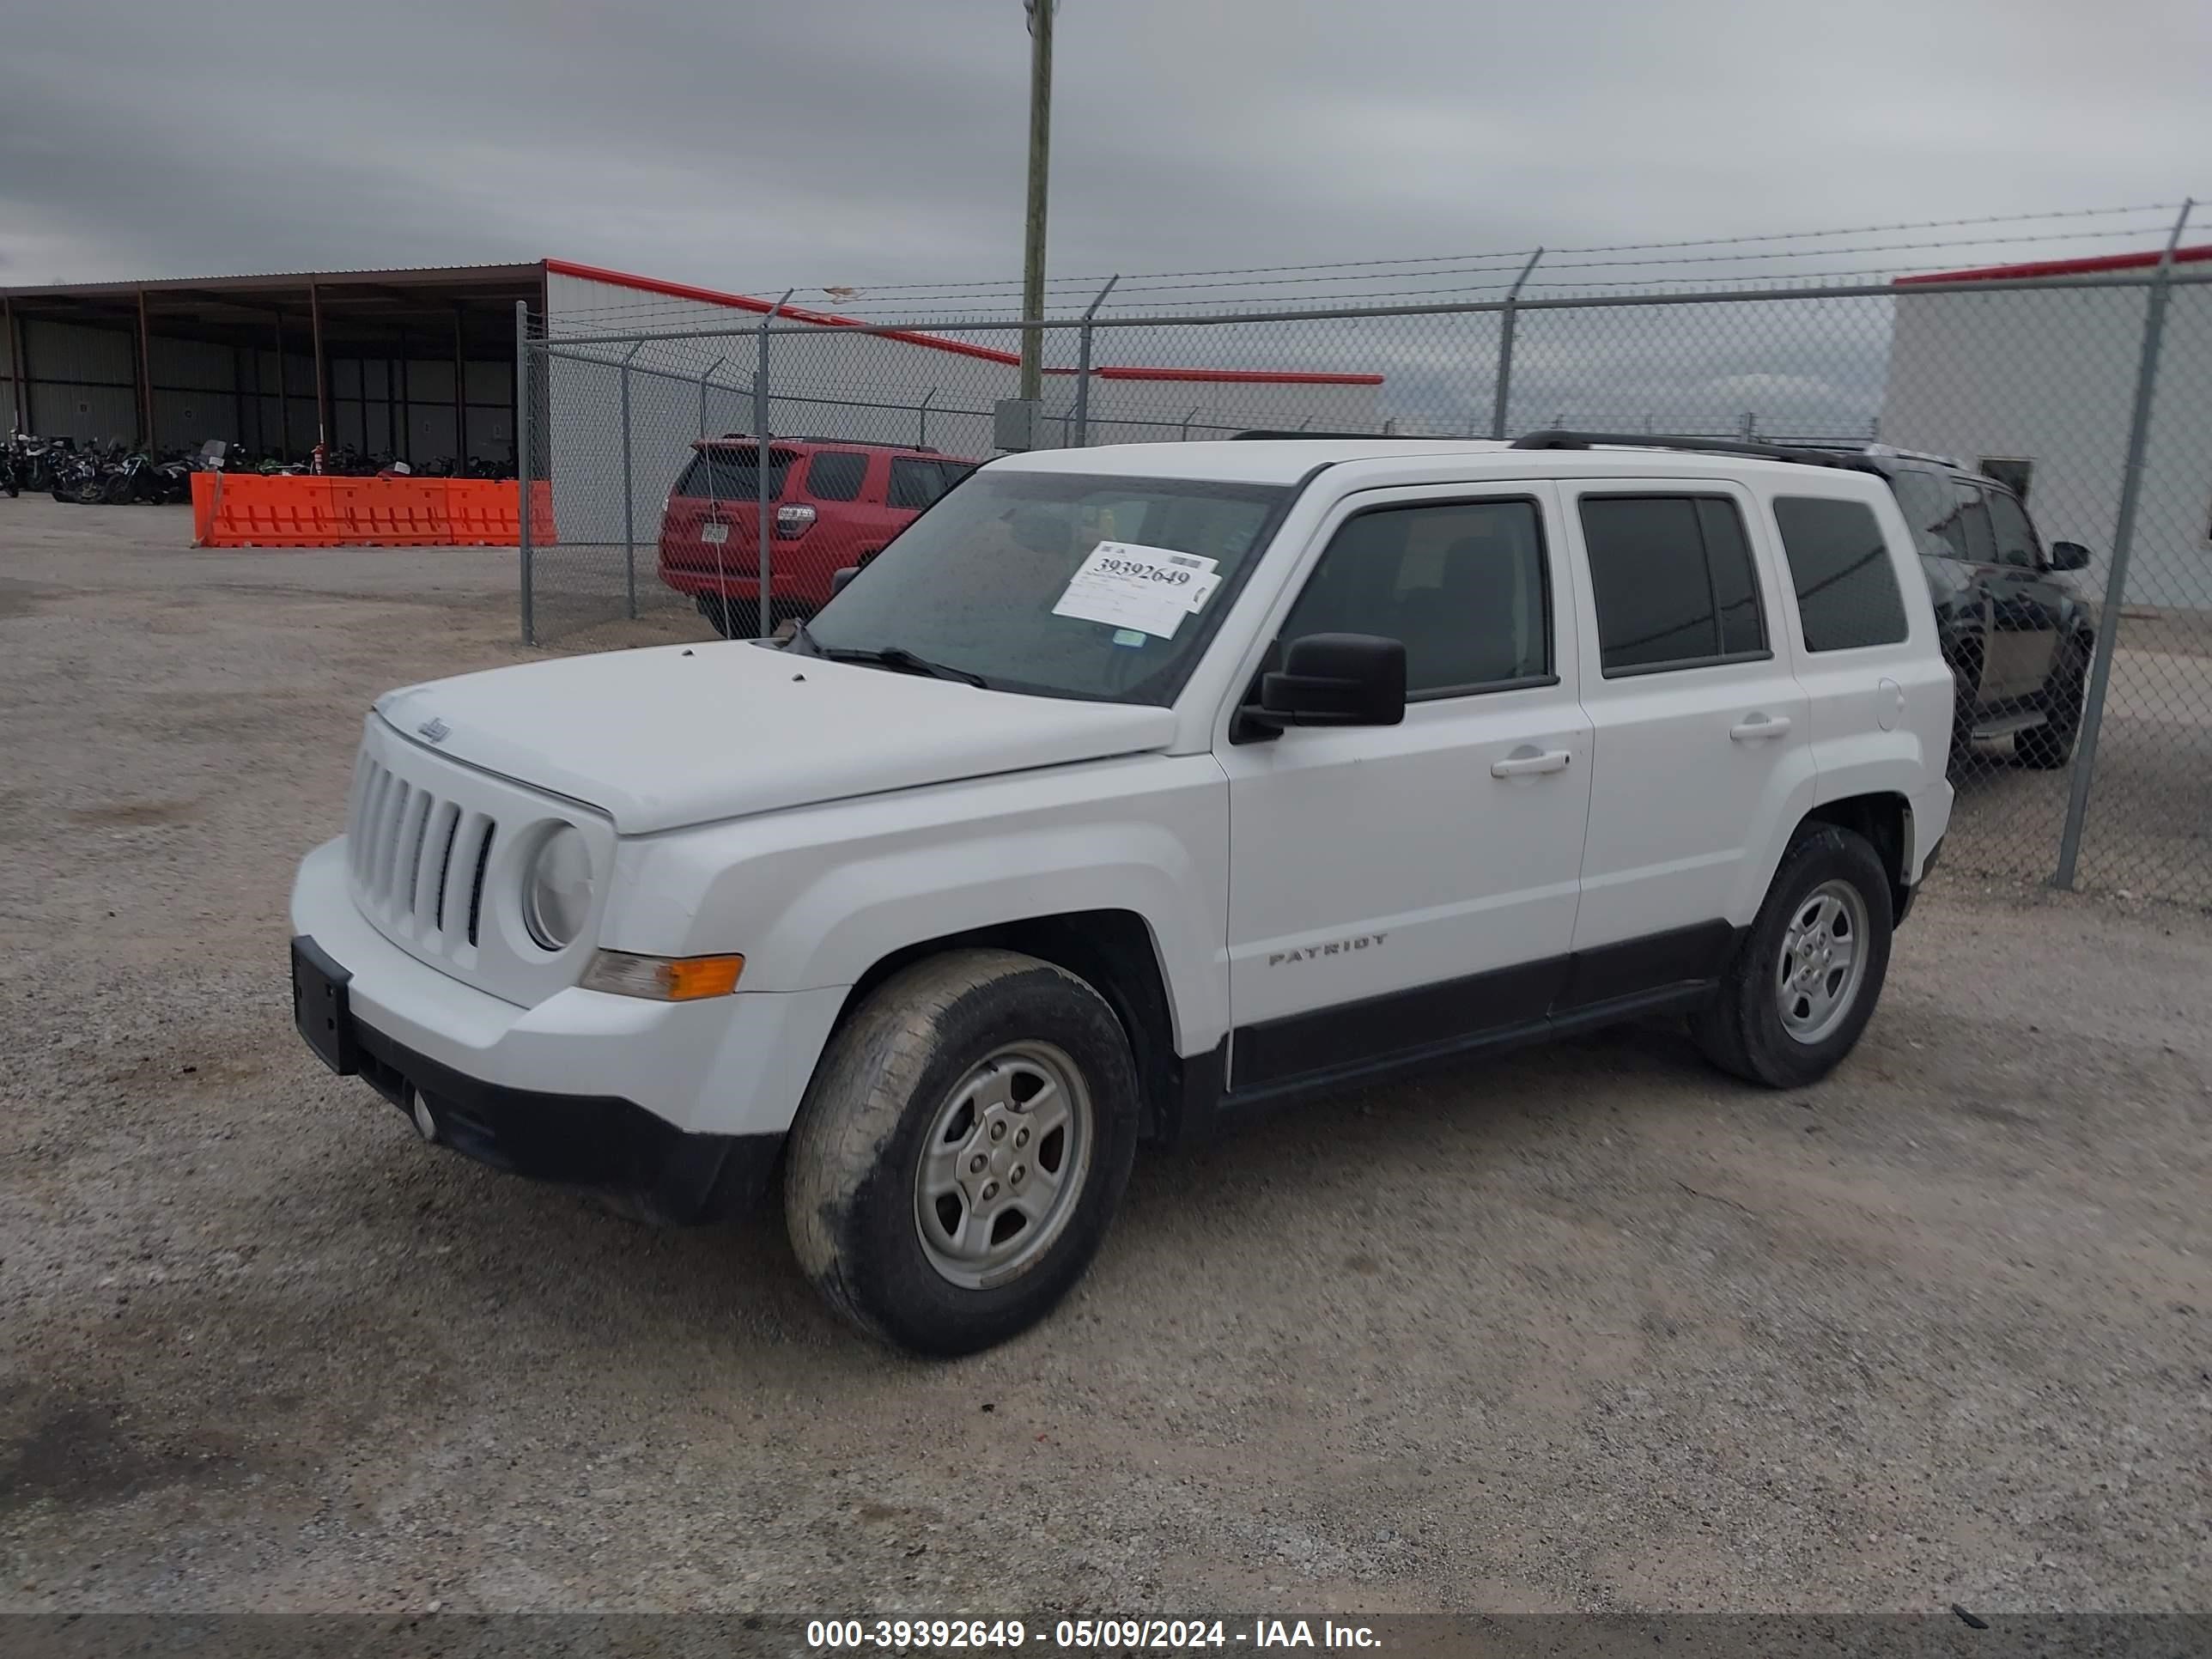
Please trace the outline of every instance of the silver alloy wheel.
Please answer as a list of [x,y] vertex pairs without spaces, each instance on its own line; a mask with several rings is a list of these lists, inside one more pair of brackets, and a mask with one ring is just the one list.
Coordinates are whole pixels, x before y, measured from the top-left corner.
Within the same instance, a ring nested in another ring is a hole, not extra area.
[[1092,1104],[1080,1071],[1067,1054],[1054,1045],[1035,1041],[1001,1047],[969,1071],[936,1111],[923,1145],[915,1184],[915,1219],[923,1249],[935,1270],[951,1283],[970,1290],[985,1290],[1012,1279],[1040,1257],[1064,1231],[1079,1201],[1094,1140]]
[[1793,1040],[1809,1045],[1823,1041],[1849,1015],[1864,979],[1867,963],[1868,912],[1863,897],[1850,883],[1832,878],[1800,901],[1786,929],[1777,963],[1775,993],[1784,1029]]

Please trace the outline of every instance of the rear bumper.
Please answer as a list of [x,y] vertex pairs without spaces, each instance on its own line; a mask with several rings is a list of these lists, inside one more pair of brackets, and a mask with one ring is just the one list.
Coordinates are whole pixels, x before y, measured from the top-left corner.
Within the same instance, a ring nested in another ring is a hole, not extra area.
[[[665,586],[693,598],[717,595],[726,599],[758,599],[758,566],[751,543],[728,545],[719,566],[714,548],[702,544],[660,545],[657,556],[657,575]],[[774,592],[778,603],[797,599],[818,607],[829,601],[836,566],[854,562],[849,557],[840,561],[820,543],[811,547],[801,541],[775,544],[772,559]]]
[[[357,1074],[410,1118],[428,1139],[495,1168],[597,1195],[642,1220],[676,1225],[720,1219],[747,1211],[766,1199],[783,1146],[782,1134],[723,1134],[684,1131],[633,1101],[616,1097],[562,1094],[505,1085],[466,1074],[401,1042],[353,1012],[346,992],[352,975],[307,935],[293,940],[295,1014],[311,1048],[341,1074]],[[312,977],[316,993],[312,1001],[299,996],[303,974]],[[311,1019],[323,1027],[310,1034]]]

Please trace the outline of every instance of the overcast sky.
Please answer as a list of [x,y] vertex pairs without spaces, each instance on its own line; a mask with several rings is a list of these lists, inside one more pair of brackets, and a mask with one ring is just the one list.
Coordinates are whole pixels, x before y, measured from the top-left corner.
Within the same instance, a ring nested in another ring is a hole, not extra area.
[[[33,28],[20,18],[0,33],[0,284],[564,257],[716,286],[750,289],[1018,276],[1028,61],[1020,0],[467,0],[315,9],[291,0],[152,7],[140,0],[75,0]],[[1747,234],[2166,200],[2212,190],[2212,8],[2197,0],[1868,0],[1821,6],[1667,0],[1503,5],[1452,0],[1065,0],[1060,13],[1050,264],[1056,274],[1172,270]]]

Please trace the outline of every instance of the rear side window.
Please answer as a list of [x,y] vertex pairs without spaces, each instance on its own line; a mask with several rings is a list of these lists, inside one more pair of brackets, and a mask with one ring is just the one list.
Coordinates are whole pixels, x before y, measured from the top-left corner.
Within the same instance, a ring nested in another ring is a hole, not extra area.
[[1584,496],[1580,507],[1599,626],[1602,671],[1607,678],[1765,655],[1765,636],[1748,545],[1736,504],[1727,497],[1677,496]]
[[886,505],[896,508],[921,509],[930,506],[944,491],[945,484],[936,462],[908,459],[892,459]]
[[867,456],[858,452],[816,452],[807,465],[805,491],[817,501],[848,501],[857,499],[866,471]]
[[1772,505],[1791,574],[1807,647],[1815,653],[1895,643],[1905,640],[1909,627],[1889,553],[1873,510],[1862,501],[1807,497],[1777,497]]
[[[672,493],[681,496],[723,500],[757,499],[760,489],[757,447],[719,447],[696,453]],[[770,499],[780,498],[795,453],[771,448],[768,493]]]

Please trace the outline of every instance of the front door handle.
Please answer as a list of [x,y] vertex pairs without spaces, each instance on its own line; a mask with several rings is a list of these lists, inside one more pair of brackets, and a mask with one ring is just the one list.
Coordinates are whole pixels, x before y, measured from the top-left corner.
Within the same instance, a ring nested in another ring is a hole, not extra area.
[[1741,742],[1758,741],[1784,736],[1791,728],[1791,720],[1786,716],[1771,716],[1760,713],[1751,715],[1729,729],[1730,739]]
[[1489,769],[1492,776],[1502,779],[1558,772],[1565,769],[1571,763],[1571,752],[1565,750],[1544,751],[1526,744],[1517,748],[1506,757],[1492,763]]

